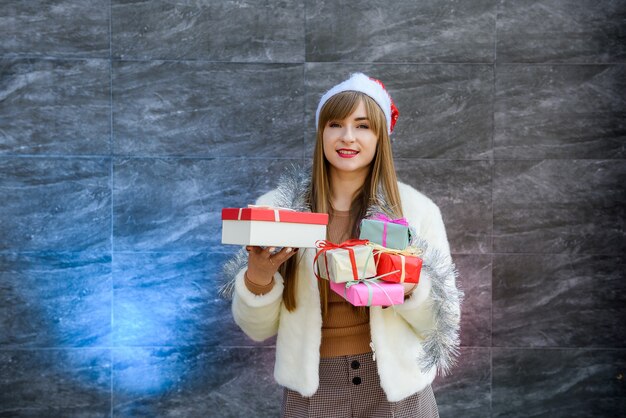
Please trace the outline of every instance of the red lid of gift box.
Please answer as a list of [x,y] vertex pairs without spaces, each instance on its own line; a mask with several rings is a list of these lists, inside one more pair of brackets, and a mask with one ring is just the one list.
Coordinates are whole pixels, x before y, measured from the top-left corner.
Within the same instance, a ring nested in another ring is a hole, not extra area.
[[296,223],[328,225],[328,214],[324,213],[299,212],[295,211],[267,208],[222,208],[222,220],[243,220]]

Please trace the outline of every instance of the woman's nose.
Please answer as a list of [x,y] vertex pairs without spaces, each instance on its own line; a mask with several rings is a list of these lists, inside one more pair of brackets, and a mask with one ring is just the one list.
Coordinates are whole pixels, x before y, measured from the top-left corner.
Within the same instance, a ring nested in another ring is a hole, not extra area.
[[354,142],[355,138],[353,130],[351,127],[346,127],[344,130],[342,137],[342,139],[346,142]]

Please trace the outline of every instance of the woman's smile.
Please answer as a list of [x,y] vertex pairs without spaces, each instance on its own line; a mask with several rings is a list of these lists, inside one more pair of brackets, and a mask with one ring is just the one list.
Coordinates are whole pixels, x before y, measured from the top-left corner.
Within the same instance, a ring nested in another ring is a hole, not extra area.
[[337,151],[340,157],[343,158],[354,158],[358,153],[358,151],[349,149],[342,148]]

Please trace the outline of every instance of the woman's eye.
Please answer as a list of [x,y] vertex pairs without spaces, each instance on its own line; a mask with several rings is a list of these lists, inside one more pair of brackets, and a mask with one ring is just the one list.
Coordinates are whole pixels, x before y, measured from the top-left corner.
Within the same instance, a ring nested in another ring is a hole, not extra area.
[[363,124],[357,126],[360,128],[363,129],[369,129],[369,125]]
[[334,122],[330,122],[329,125],[329,127],[339,127],[340,125],[338,123]]

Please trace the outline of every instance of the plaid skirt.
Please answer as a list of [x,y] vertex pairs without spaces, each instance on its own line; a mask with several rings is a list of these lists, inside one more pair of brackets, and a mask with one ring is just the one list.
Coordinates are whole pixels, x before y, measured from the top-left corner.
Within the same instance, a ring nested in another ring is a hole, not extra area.
[[423,390],[398,402],[388,402],[381,386],[375,363],[372,358],[372,353],[320,359],[320,365],[319,370],[320,382],[317,392],[311,397],[303,397],[298,392],[285,388],[280,417],[291,418],[315,417],[334,418],[361,417],[373,418],[384,417],[430,418],[439,417],[438,410],[433,391],[430,385]]

